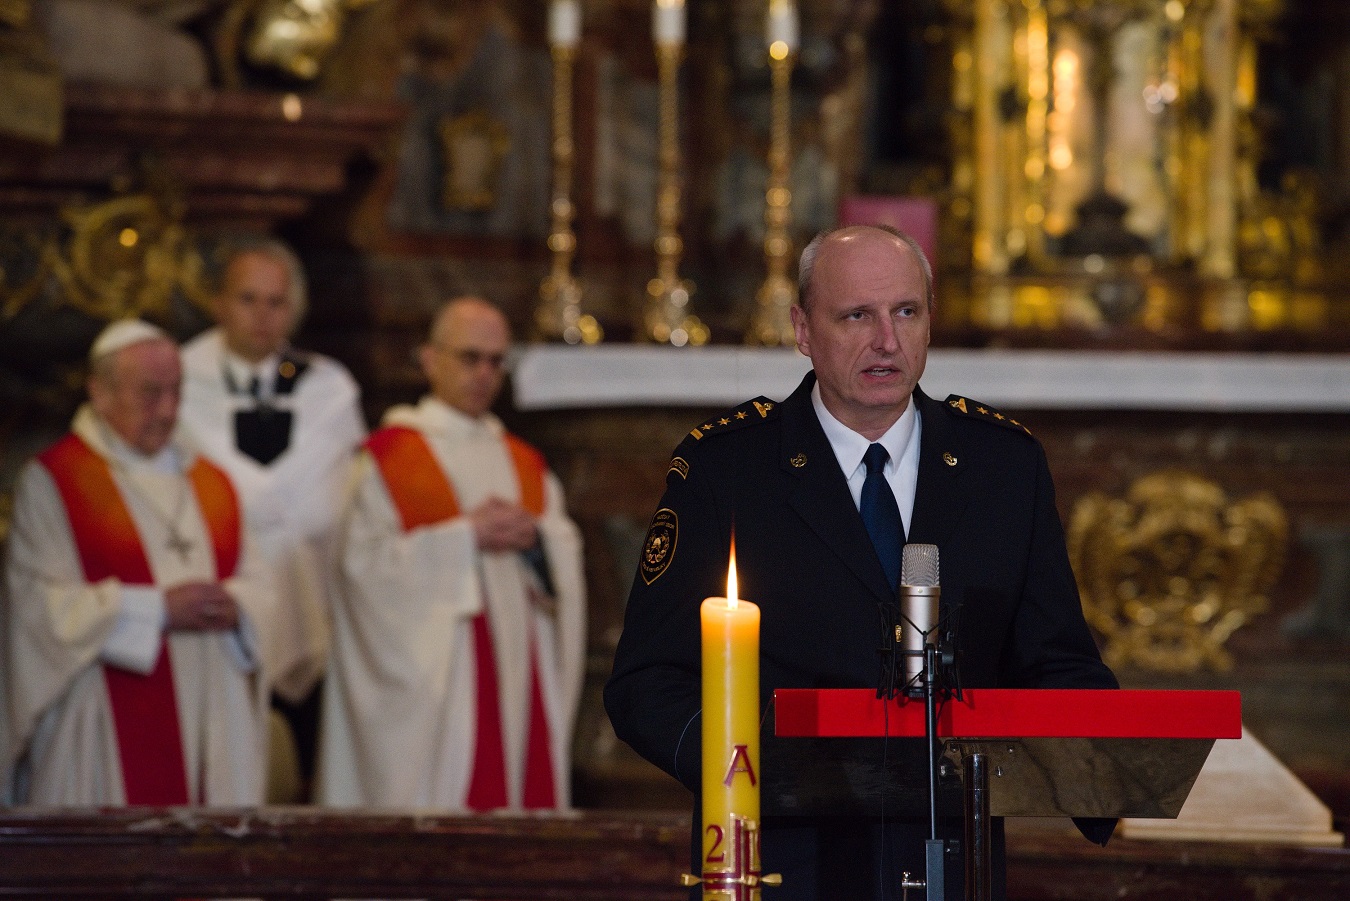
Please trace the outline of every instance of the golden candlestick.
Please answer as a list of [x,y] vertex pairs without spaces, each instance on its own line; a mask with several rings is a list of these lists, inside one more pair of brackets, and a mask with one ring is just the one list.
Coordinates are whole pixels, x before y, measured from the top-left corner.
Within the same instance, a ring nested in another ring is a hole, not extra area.
[[771,75],[771,125],[766,196],[764,249],[766,265],[766,277],[757,294],[755,311],[747,337],[747,343],[768,346],[794,346],[795,338],[789,311],[797,300],[797,285],[788,275],[793,247],[791,235],[790,144],[791,104],[790,81],[796,55],[788,44],[780,41],[769,47],[769,64]]
[[1238,220],[1237,161],[1237,135],[1239,110],[1236,104],[1239,58],[1242,36],[1238,27],[1239,5],[1236,0],[1218,0],[1216,7],[1219,30],[1230,38],[1217,42],[1214,79],[1211,94],[1215,102],[1211,120],[1210,159],[1205,170],[1208,174],[1208,202],[1205,208],[1207,240],[1200,258],[1200,270],[1204,275],[1220,278],[1231,278],[1237,274],[1236,245]]
[[576,46],[555,44],[552,48],[553,64],[553,139],[552,143],[553,185],[551,206],[552,226],[547,244],[552,256],[550,273],[540,285],[540,302],[535,314],[536,327],[540,337],[546,340],[562,340],[570,344],[595,344],[603,338],[603,331],[593,316],[581,314],[581,286],[571,271],[576,248],[576,238],[571,226],[575,213],[571,192],[574,155],[572,132],[572,79]]
[[688,310],[694,289],[693,283],[678,276],[683,247],[679,231],[681,198],[680,155],[678,140],[678,74],[683,52],[682,42],[662,41],[655,44],[659,78],[659,115],[658,132],[659,146],[656,209],[657,234],[654,243],[658,274],[648,282],[643,332],[650,341],[678,346],[706,344],[709,336],[708,328]]

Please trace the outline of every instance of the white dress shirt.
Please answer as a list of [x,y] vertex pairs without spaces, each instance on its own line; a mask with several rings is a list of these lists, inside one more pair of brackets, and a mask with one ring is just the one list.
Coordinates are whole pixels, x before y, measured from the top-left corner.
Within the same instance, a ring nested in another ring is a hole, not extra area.
[[889,456],[883,471],[900,511],[906,535],[910,532],[917,480],[919,452],[921,441],[921,422],[912,399],[900,417],[876,442],[871,441],[844,425],[830,413],[823,402],[818,381],[812,388],[812,402],[821,426],[848,483],[854,505],[858,508],[866,471],[863,457],[871,443],[880,443],[886,450]]

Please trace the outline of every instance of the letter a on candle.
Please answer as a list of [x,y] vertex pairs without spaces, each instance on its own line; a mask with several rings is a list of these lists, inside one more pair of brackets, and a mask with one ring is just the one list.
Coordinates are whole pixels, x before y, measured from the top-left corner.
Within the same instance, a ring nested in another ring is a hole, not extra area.
[[727,770],[723,785],[730,787],[737,773],[744,773],[748,775],[751,786],[757,785],[757,781],[752,760],[751,760],[747,746],[742,744],[737,744],[734,748],[732,758]]

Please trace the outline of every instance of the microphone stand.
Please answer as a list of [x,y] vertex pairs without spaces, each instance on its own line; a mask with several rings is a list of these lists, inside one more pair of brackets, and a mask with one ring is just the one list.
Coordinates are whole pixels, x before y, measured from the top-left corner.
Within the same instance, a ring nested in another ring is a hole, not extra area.
[[[909,888],[924,888],[927,901],[945,901],[945,857],[947,842],[938,835],[938,780],[940,769],[938,745],[937,706],[939,697],[946,688],[941,683],[941,666],[950,666],[955,659],[951,647],[940,648],[937,642],[928,642],[926,632],[923,651],[901,651],[900,656],[923,656],[923,667],[918,684],[906,687],[906,694],[912,698],[922,697],[925,707],[925,738],[927,742],[929,795],[930,838],[925,842],[925,879],[913,880],[908,873],[903,874],[901,884],[907,898]],[[971,752],[963,755],[964,815],[964,865],[966,901],[989,901],[992,897],[992,851],[987,758],[983,753]],[[958,683],[955,694],[961,694]]]
[[[936,708],[942,696],[961,698],[959,672],[955,668],[955,637],[959,624],[960,604],[950,610],[927,630],[919,629],[899,606],[882,605],[881,672],[877,697],[892,701],[898,693],[915,700],[922,698],[925,706],[925,738],[927,742],[930,836],[925,843],[925,873],[922,879],[903,871],[900,884],[907,901],[910,889],[924,889],[926,901],[945,901],[945,851],[948,843],[938,835],[938,783],[941,770]],[[971,752],[963,755],[965,901],[992,901],[992,854],[987,757],[984,753]],[[922,636],[922,650],[906,650],[902,645],[902,636],[908,627]],[[907,679],[906,659],[921,658],[922,668]]]
[[938,836],[937,790],[939,769],[937,748],[938,744],[936,711],[938,689],[937,646],[933,643],[929,643],[925,634],[921,691],[925,706],[925,738],[927,742],[930,820],[930,837],[925,843],[925,866],[926,898],[930,901],[943,901],[945,897],[945,841]]

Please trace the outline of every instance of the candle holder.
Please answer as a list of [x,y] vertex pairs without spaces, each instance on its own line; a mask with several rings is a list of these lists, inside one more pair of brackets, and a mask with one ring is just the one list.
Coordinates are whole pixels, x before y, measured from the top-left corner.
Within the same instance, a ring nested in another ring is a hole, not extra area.
[[571,226],[575,213],[571,193],[574,159],[572,123],[573,70],[577,48],[555,44],[552,48],[553,64],[553,139],[552,143],[553,185],[551,206],[552,226],[547,245],[551,253],[551,271],[539,286],[540,301],[535,313],[535,322],[538,335],[545,340],[561,340],[569,344],[594,344],[603,339],[603,331],[593,316],[581,313],[582,289],[571,271],[577,240]]
[[771,73],[771,124],[766,195],[764,248],[767,276],[757,292],[755,311],[746,337],[747,343],[768,346],[795,346],[795,335],[789,310],[797,301],[797,286],[788,274],[793,246],[791,237],[790,142],[791,105],[790,82],[796,54],[780,41],[769,47],[769,65]]
[[658,173],[656,212],[657,233],[654,243],[658,274],[648,282],[644,316],[644,333],[648,340],[678,346],[706,344],[710,331],[688,308],[695,289],[694,283],[680,277],[678,271],[684,247],[679,232],[681,200],[680,155],[678,140],[678,73],[683,54],[683,43],[663,40],[655,45],[659,78]]
[[686,874],[681,875],[681,885],[688,887],[701,884],[703,901],[762,901],[762,886],[781,886],[782,874],[762,874],[760,861],[761,829],[757,821],[732,814],[732,832],[727,841],[726,855],[731,865],[727,869],[716,871],[705,871],[701,878]]

